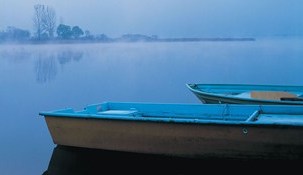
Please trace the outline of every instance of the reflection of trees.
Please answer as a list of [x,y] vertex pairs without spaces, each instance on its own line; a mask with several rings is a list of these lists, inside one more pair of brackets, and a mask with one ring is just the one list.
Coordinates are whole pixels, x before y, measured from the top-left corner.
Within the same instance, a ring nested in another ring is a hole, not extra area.
[[83,56],[83,52],[74,52],[74,53],[72,57],[73,60],[75,61],[79,61]]
[[54,55],[44,56],[43,57],[41,53],[37,54],[39,55],[36,62],[35,66],[36,78],[37,82],[44,83],[53,79],[54,79],[57,73],[57,68],[56,61]]
[[58,52],[57,57],[60,64],[62,64],[62,65],[67,63],[73,60],[78,61],[83,57],[83,52],[77,51],[79,52],[74,52],[70,50],[66,50],[68,51],[64,51]]
[[83,52],[80,51],[74,52],[70,50],[61,50],[56,53],[48,54],[42,53],[40,51],[37,55],[35,67],[36,76],[36,80],[41,83],[45,83],[46,82],[54,79],[57,74],[57,62],[58,60],[59,64],[63,65],[72,61],[79,61],[83,56]]
[[72,52],[70,51],[61,51],[63,52],[59,52],[57,55],[57,58],[60,64],[62,65],[67,63],[71,61],[72,59]]

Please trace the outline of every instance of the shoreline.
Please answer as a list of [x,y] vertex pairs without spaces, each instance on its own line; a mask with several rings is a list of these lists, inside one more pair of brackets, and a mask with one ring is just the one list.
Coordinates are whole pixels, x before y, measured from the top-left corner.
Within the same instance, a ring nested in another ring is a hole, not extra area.
[[88,40],[82,39],[74,40],[76,39],[64,40],[60,40],[56,39],[52,40],[36,40],[16,41],[0,41],[0,45],[3,44],[30,44],[34,45],[39,44],[80,44],[101,43],[136,43],[143,42],[147,43],[156,42],[239,42],[256,41],[256,39],[254,38],[174,38],[154,39],[123,39],[119,38],[117,39],[96,40]]

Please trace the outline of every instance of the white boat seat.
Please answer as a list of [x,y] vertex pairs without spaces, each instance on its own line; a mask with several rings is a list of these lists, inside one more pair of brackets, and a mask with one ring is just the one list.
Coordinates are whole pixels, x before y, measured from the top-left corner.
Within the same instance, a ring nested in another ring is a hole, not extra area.
[[108,111],[104,111],[98,112],[98,114],[102,115],[106,115],[115,116],[113,115],[122,116],[136,116],[140,113],[136,110],[106,110]]

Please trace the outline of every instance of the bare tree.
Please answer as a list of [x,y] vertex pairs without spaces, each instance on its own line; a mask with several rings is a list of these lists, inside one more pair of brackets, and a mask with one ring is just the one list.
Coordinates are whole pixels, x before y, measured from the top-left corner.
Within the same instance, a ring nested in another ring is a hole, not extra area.
[[51,38],[55,37],[54,36],[56,25],[56,14],[54,9],[48,6],[46,6],[46,8],[44,10],[42,21],[43,27],[45,31],[46,32],[47,32],[49,37]]
[[56,14],[54,9],[48,6],[38,4],[34,6],[34,15],[33,19],[36,36],[40,41],[41,37],[46,35],[51,38],[55,37],[54,36],[55,29],[56,25]]
[[43,5],[38,4],[34,6],[34,17],[33,15],[34,28],[36,36],[39,40],[41,39],[41,35],[43,31],[42,18],[43,20],[44,7],[45,9],[44,5]]

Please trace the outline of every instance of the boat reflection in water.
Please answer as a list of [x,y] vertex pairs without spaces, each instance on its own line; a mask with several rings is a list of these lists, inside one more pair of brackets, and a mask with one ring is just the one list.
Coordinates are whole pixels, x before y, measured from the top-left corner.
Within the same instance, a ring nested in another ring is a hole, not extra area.
[[[244,159],[246,158],[237,159],[214,157],[207,157],[196,159],[184,158],[159,155],[113,151],[75,147],[57,145],[54,149],[47,169],[42,175],[69,175],[104,174],[117,174],[122,172],[126,174],[180,174],[197,174],[197,172],[205,171],[206,169],[214,171],[222,172],[222,170],[212,168],[216,165],[226,165],[226,163],[236,163],[237,168],[229,167],[234,171],[238,168],[240,172],[239,167],[246,167],[252,163],[260,167],[268,168],[271,166],[284,165],[285,162],[292,162],[289,160],[278,160],[274,158],[270,159]],[[274,161],[276,164],[263,164],[267,161]],[[301,160],[299,159],[293,159],[296,160]]]
[[103,173],[108,174],[118,173],[125,172],[123,173],[142,174],[157,174],[161,173],[170,174],[187,174],[197,172],[201,167],[201,165],[206,165],[212,163],[218,163],[217,159],[198,159],[178,158],[174,157],[157,155],[133,153],[114,151],[110,151],[98,149],[92,149],[57,145],[54,149],[49,163],[48,168],[42,175],[68,175],[99,174]]

